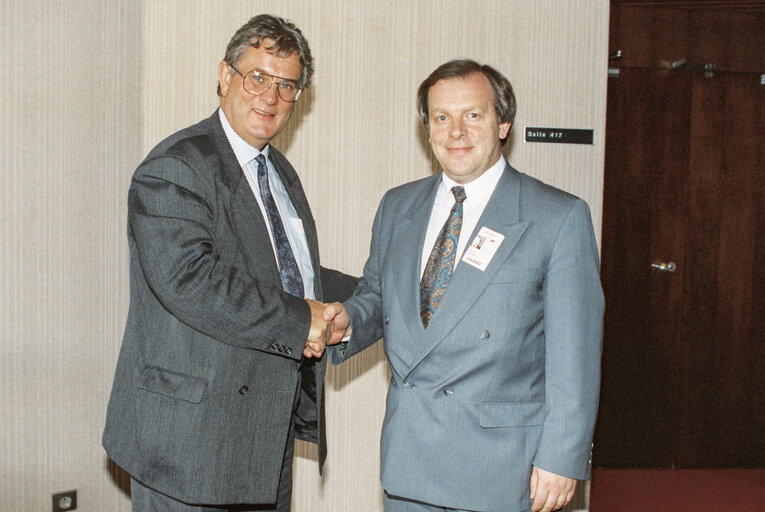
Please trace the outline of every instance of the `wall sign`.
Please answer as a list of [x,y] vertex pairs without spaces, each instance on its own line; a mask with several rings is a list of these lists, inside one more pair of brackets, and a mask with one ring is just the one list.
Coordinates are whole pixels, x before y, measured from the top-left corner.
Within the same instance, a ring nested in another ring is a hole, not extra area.
[[550,128],[546,127],[525,127],[524,132],[524,142],[560,143],[581,144],[593,144],[593,130],[591,129]]

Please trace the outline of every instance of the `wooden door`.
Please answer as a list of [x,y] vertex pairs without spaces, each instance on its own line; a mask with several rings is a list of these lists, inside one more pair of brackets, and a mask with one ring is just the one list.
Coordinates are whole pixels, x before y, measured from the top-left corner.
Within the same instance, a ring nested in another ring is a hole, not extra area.
[[765,84],[759,75],[743,73],[715,73],[712,79],[696,72],[690,92],[692,117],[685,220],[686,224],[681,325],[678,342],[678,423],[674,466],[685,468],[706,467],[765,467]]
[[765,35],[765,2],[753,0],[731,2],[642,0],[638,2],[611,0],[610,53],[620,50],[619,77],[609,78],[601,274],[606,296],[606,310],[601,404],[595,438],[594,466],[607,468],[644,467],[671,468],[765,467],[765,82],[765,52],[761,51]]
[[[678,328],[682,305],[682,283],[685,222],[684,218],[688,157],[688,146],[675,141],[688,139],[690,115],[689,76],[662,71],[625,69],[618,78],[609,78],[601,274],[607,308],[605,316],[603,370],[600,412],[596,430],[594,463],[603,467],[668,467],[672,461],[677,419],[673,413],[677,408],[677,385],[669,376],[676,374]],[[659,272],[651,268],[651,263],[681,263],[674,272]]]
[[622,68],[618,77],[609,78],[601,274],[606,297],[606,310],[601,407],[596,429],[594,465],[609,468],[635,467],[682,468],[755,467],[765,466],[765,263],[765,87],[758,74],[726,72],[705,73],[680,69],[635,68]]

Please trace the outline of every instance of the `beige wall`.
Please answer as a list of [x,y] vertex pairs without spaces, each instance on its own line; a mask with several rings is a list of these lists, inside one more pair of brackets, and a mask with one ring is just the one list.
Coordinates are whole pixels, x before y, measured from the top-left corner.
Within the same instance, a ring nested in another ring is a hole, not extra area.
[[[434,166],[416,118],[413,98],[417,85],[434,67],[451,58],[470,57],[495,66],[512,80],[520,106],[508,155],[515,167],[585,198],[592,208],[596,231],[600,232],[603,169],[608,7],[607,0],[460,1],[456,0],[305,0],[295,1],[89,0],[50,1],[6,0],[0,3],[0,27],[4,40],[0,53],[6,78],[2,93],[0,200],[1,321],[0,360],[0,493],[3,511],[49,511],[50,492],[78,488],[81,511],[129,511],[129,500],[118,488],[125,483],[109,464],[99,444],[104,412],[127,309],[127,252],[125,238],[125,197],[130,176],[138,161],[160,138],[211,113],[217,104],[215,70],[230,36],[250,15],[268,11],[294,20],[309,38],[316,61],[314,84],[299,103],[289,127],[275,143],[288,156],[300,173],[317,221],[324,264],[358,275],[364,262],[376,203],[387,188],[427,175]],[[300,442],[297,450],[294,511],[381,511],[378,477],[378,441],[388,374],[379,345],[329,373],[327,404],[330,452],[323,480],[317,476],[314,447]],[[524,125],[593,128],[595,145],[525,144],[521,138]]]
[[51,1],[3,0],[0,4],[0,60],[4,75],[0,104],[0,266],[0,507],[3,511],[34,512],[51,511],[51,492],[78,488],[83,511],[125,510],[126,500],[114,489],[100,442],[105,406],[128,302],[125,215],[126,183],[140,154],[141,118],[140,34],[141,28],[140,3],[107,1]]

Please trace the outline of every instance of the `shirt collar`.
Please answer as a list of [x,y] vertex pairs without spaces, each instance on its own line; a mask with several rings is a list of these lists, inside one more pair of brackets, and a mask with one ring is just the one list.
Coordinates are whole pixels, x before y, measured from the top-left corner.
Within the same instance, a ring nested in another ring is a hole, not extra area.
[[502,154],[497,162],[480,176],[467,184],[462,185],[449,178],[442,170],[441,192],[451,196],[450,191],[453,186],[464,186],[466,197],[465,201],[467,205],[479,205],[486,201],[492,194],[507,164],[505,157]]
[[270,146],[266,145],[262,151],[252,146],[239,136],[229,123],[223,111],[219,107],[218,111],[220,120],[225,134],[233,150],[239,164],[243,168],[262,153],[268,162],[268,150]]

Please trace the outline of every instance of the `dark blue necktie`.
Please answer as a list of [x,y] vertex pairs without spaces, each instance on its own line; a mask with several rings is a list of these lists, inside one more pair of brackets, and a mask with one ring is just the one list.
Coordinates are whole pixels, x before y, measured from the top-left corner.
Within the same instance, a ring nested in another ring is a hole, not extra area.
[[300,298],[304,298],[304,284],[285,231],[283,223],[269,187],[268,172],[265,157],[261,154],[256,157],[258,167],[257,172],[259,191],[270,223],[280,271],[280,275],[284,290],[289,293]]
[[438,236],[428,260],[420,283],[421,299],[421,318],[424,325],[426,327],[439,304],[451,277],[456,257],[457,247],[462,224],[463,210],[463,202],[466,198],[464,187],[456,186],[450,189],[455,198],[455,203],[452,208],[449,216]]

